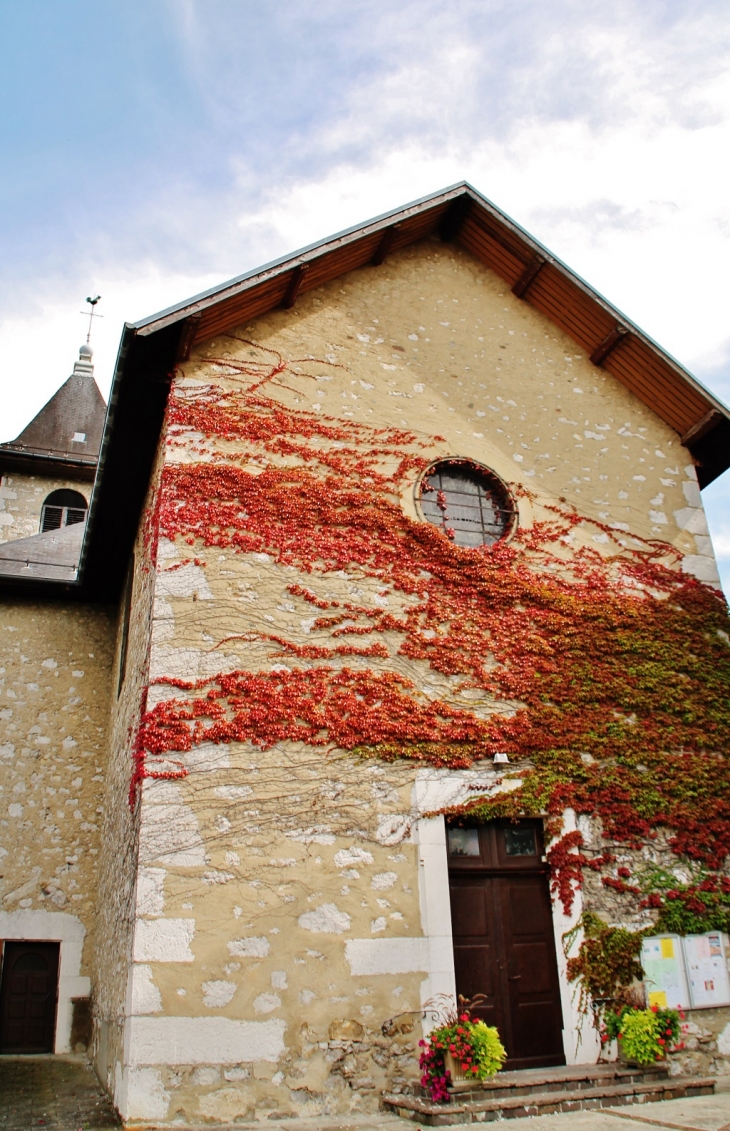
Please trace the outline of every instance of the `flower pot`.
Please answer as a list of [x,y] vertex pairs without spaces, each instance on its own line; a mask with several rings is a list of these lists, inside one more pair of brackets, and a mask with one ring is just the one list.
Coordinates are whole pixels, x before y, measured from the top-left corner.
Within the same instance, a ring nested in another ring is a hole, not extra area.
[[478,1083],[477,1077],[472,1074],[466,1074],[461,1066],[461,1062],[456,1060],[450,1052],[445,1052],[445,1067],[450,1075],[452,1084],[467,1082]]

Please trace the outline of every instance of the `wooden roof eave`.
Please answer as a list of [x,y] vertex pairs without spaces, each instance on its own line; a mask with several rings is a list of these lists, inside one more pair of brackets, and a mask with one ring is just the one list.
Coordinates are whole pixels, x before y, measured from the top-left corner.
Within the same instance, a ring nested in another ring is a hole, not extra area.
[[[468,193],[478,195],[465,183],[459,183],[439,193],[414,202],[404,207],[381,215],[363,225],[354,226],[328,238],[306,246],[293,254],[278,259],[201,293],[192,298],[133,324],[136,332],[144,337],[180,320],[205,311],[211,306],[224,302],[275,280],[289,275],[302,266],[311,266],[327,254],[361,242],[413,217],[448,206],[452,201]],[[319,279],[315,285],[320,286],[324,280]],[[301,290],[313,289],[311,285]]]

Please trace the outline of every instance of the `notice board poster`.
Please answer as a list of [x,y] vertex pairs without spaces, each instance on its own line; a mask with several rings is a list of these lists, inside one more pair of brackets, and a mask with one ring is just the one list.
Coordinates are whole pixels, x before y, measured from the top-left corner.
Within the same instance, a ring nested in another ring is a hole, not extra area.
[[726,943],[725,936],[720,932],[709,932],[702,935],[691,935],[684,937],[669,935],[644,938],[642,945],[641,961],[645,974],[644,981],[648,1005],[663,1008],[706,1008],[730,1004],[730,979],[728,975]]
[[730,1004],[730,989],[723,937],[720,932],[710,932],[703,935],[686,936],[683,940],[686,972],[692,1006],[697,1008]]
[[689,1008],[690,1001],[686,977],[682,941],[679,936],[661,936],[650,938],[645,938],[642,945],[641,963],[645,973],[645,983],[648,1005],[663,1008]]

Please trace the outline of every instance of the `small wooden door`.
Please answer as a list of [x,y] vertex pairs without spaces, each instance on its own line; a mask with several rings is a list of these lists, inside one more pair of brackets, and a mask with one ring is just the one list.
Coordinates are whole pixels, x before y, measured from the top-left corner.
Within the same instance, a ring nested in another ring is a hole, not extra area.
[[562,1035],[562,1015],[547,874],[543,861],[541,821],[495,821],[476,828],[448,828],[450,890],[457,994],[470,998],[484,994],[485,1004],[474,1011],[489,1024],[497,1026],[508,1054],[507,1069],[554,1066],[565,1063]]
[[33,1053],[52,1052],[54,1047],[59,960],[59,944],[42,942],[6,942],[4,948],[2,974],[0,985],[0,1053]]

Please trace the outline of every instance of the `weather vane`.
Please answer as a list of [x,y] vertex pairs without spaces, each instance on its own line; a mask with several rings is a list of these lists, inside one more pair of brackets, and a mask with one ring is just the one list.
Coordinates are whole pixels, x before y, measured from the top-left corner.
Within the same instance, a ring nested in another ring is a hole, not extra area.
[[[89,345],[92,328],[92,321],[94,317],[104,318],[103,316],[96,313],[95,308],[96,304],[100,301],[101,297],[99,294],[95,296],[86,298],[86,302],[90,304],[91,309],[88,313],[89,321],[86,343]],[[86,311],[81,312],[81,314],[86,315]]]

